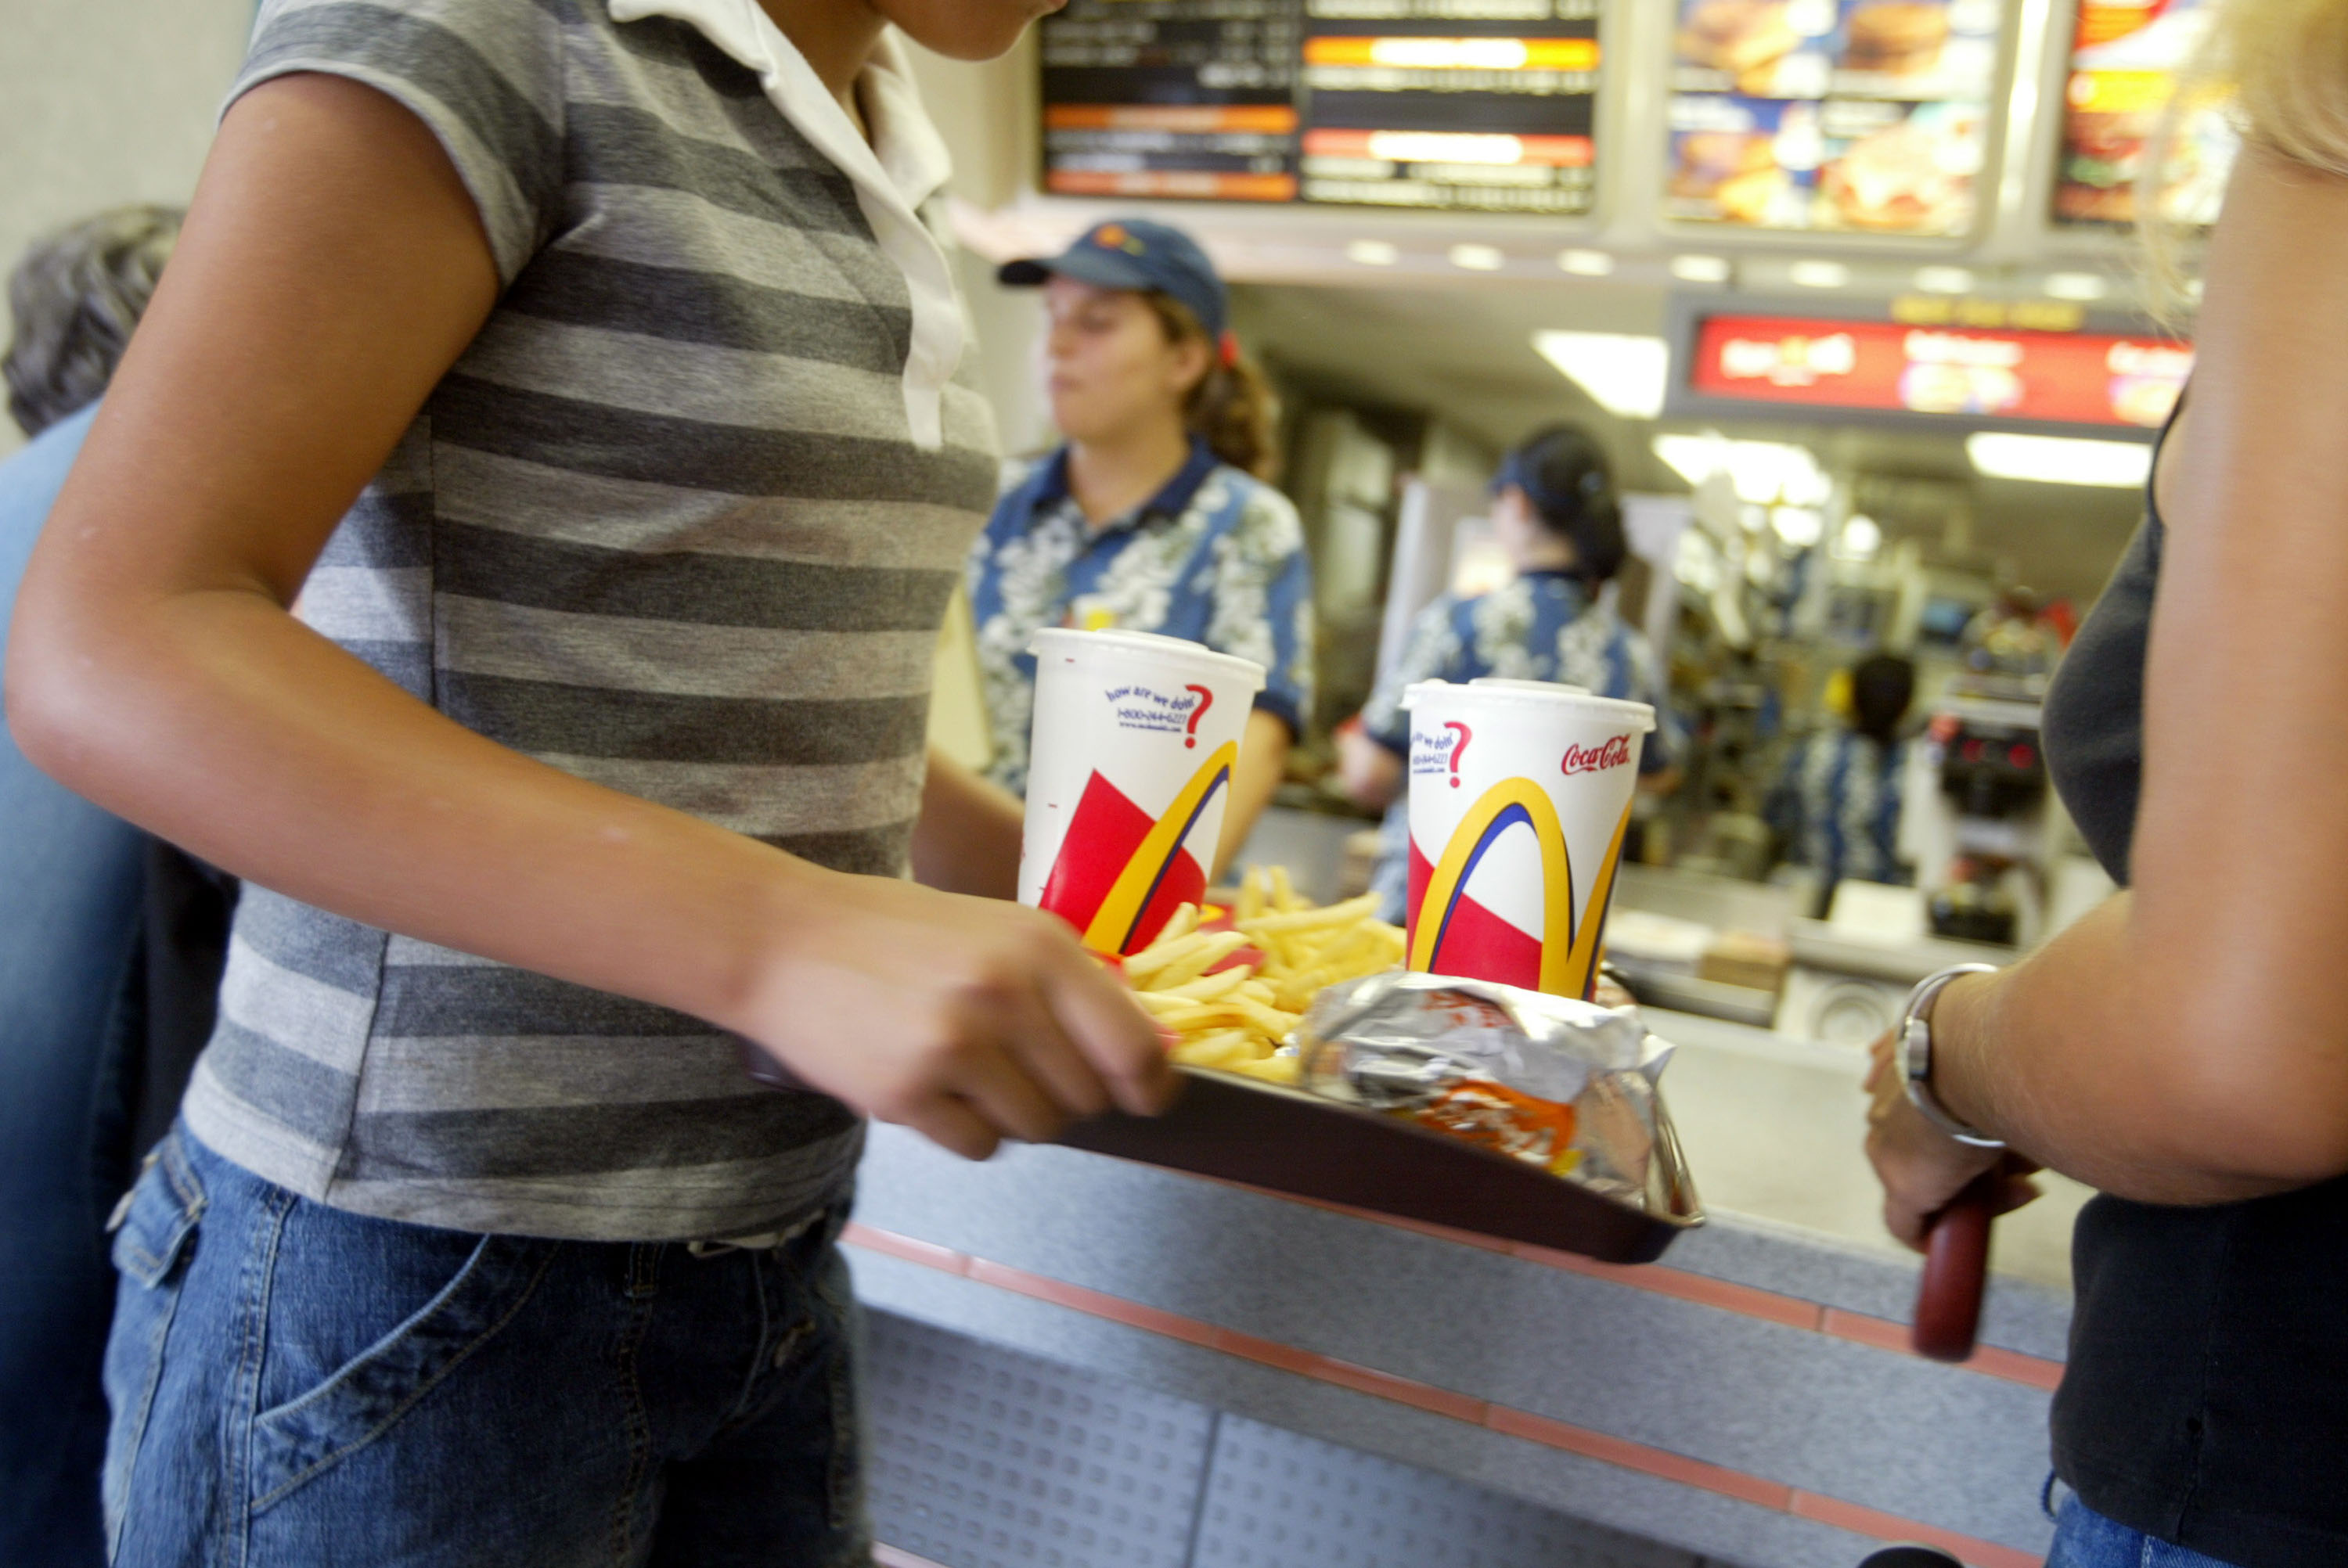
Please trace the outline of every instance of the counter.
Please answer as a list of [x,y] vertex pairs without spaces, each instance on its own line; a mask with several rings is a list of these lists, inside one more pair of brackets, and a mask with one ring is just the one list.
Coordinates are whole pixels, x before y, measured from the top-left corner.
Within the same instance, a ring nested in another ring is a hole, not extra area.
[[973,1167],[895,1128],[875,1127],[850,1246],[860,1290],[870,1307],[1272,1428],[1406,1463],[1711,1558],[1763,1568],[1843,1568],[1887,1540],[1930,1540],[1985,1568],[2018,1568],[2040,1561],[2051,1529],[2039,1511],[2049,1394],[2060,1374],[2069,1309],[2064,1235],[2084,1194],[2065,1183],[2032,1214],[2001,1222],[1979,1356],[1962,1368],[1925,1362],[1904,1350],[1917,1266],[1880,1234],[1863,1157],[1858,1055],[1715,1020],[1656,1013],[1652,1026],[1682,1048],[1663,1083],[1713,1223],[1681,1240],[1659,1265],[1628,1268],[1419,1227],[1066,1150],[1017,1147]]

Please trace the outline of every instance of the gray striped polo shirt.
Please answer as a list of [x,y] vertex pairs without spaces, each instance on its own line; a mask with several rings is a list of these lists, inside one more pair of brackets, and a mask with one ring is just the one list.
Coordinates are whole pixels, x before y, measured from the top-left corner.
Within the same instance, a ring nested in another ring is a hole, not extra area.
[[[702,32],[664,0],[271,0],[235,93],[289,71],[331,71],[391,94],[433,129],[479,205],[505,288],[499,306],[326,546],[295,610],[313,627],[464,726],[575,774],[705,818],[839,871],[901,876],[921,793],[933,645],[964,551],[994,497],[993,425],[963,371],[956,323],[936,320],[944,256],[911,215],[942,178],[942,156],[891,50],[860,85],[874,148],[839,155],[850,122],[777,33]],[[757,1089],[742,1074],[736,1040],[699,1020],[367,927],[254,886],[237,913],[217,1030],[198,1066],[184,1113],[203,1142],[263,1177],[343,1209],[458,1228],[605,1240],[724,1236],[786,1225],[843,1190],[861,1139],[858,1119],[830,1098]]]

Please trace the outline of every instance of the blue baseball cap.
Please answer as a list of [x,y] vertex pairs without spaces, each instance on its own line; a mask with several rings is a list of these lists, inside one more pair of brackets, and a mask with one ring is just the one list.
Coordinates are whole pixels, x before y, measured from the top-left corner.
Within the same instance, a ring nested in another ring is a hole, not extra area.
[[1117,219],[1097,224],[1056,258],[1013,261],[999,268],[999,281],[1009,286],[1037,286],[1056,274],[1109,290],[1160,292],[1182,304],[1197,317],[1211,340],[1220,340],[1227,322],[1226,288],[1202,249],[1189,236],[1176,228],[1141,219]]

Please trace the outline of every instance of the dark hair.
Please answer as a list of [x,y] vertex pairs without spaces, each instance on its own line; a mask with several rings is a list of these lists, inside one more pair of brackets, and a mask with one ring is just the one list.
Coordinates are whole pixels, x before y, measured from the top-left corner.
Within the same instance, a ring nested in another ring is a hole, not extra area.
[[1854,727],[1861,733],[1883,743],[1890,743],[1913,698],[1916,674],[1913,663],[1903,656],[1878,653],[1860,661],[1850,669],[1851,702]]
[[1260,370],[1233,346],[1210,337],[1196,313],[1166,293],[1148,290],[1143,296],[1155,311],[1170,343],[1194,340],[1204,343],[1210,355],[1209,369],[1185,397],[1185,428],[1203,437],[1219,460],[1261,479],[1271,480],[1278,467],[1274,432],[1277,406],[1272,389]]
[[29,436],[84,408],[102,395],[153,292],[185,216],[181,209],[142,205],[108,210],[36,241],[11,274],[7,293],[15,333],[0,368],[7,384],[10,414]]
[[1629,551],[1609,462],[1601,443],[1580,426],[1558,424],[1537,432],[1508,453],[1494,481],[1495,488],[1521,487],[1540,520],[1553,533],[1573,544],[1577,558],[1576,572],[1592,585],[1611,580],[1622,569]]

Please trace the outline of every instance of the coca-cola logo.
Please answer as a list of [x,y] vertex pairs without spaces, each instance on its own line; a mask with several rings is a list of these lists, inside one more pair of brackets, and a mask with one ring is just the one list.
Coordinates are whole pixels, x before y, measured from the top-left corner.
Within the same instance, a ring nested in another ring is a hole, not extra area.
[[1561,772],[1568,776],[1607,770],[1627,764],[1632,759],[1632,736],[1612,737],[1595,748],[1586,748],[1578,744],[1569,745],[1562,758]]

